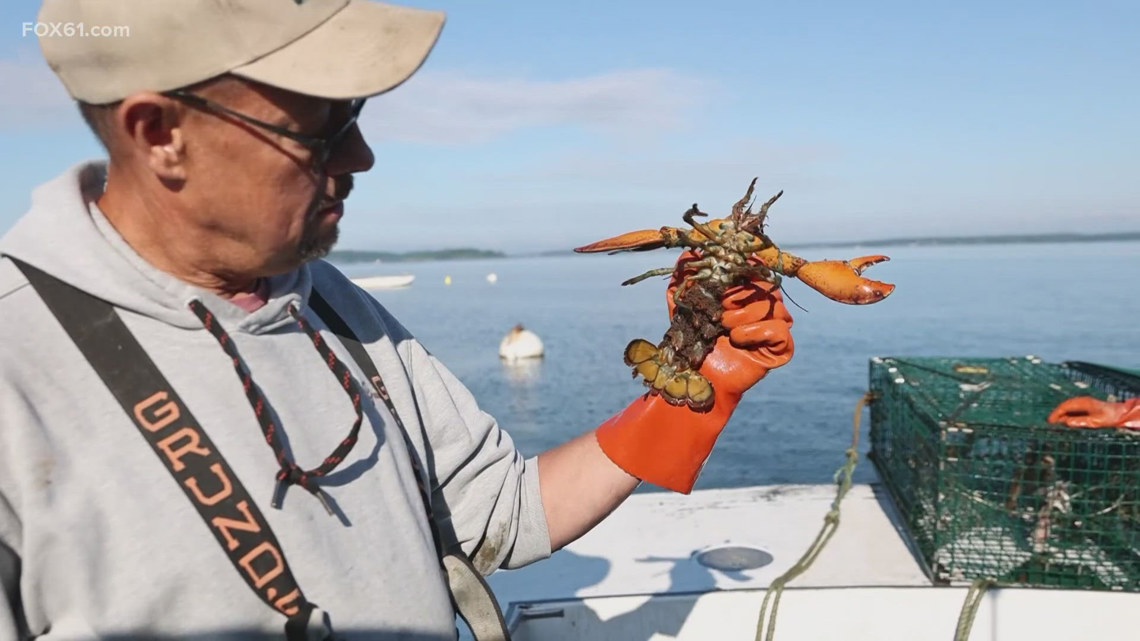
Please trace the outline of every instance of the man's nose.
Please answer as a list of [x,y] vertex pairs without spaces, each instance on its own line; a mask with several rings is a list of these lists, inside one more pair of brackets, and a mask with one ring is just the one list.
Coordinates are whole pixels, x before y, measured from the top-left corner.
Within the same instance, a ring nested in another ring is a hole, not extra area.
[[345,137],[331,152],[326,166],[327,172],[330,176],[364,172],[368,171],[374,166],[375,158],[358,125],[354,125],[352,129]]

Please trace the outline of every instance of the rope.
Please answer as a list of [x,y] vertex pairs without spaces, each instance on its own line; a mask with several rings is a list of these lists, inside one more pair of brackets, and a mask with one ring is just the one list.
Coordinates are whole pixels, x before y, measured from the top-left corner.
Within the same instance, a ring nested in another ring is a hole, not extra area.
[[[864,407],[877,399],[877,395],[868,391],[857,403],[855,411],[852,444],[846,451],[846,463],[835,473],[835,480],[838,485],[837,494],[824,518],[824,524],[819,533],[802,557],[781,576],[773,580],[767,591],[762,604],[755,637],[756,641],[773,640],[779,603],[786,585],[806,571],[816,559],[838,528],[840,514],[839,505],[852,486],[852,476],[858,461],[860,430],[860,423]],[[770,619],[767,614],[770,601],[772,609]]]
[[981,600],[985,593],[995,582],[991,579],[978,579],[971,584],[961,610],[955,634],[954,641],[968,641]]

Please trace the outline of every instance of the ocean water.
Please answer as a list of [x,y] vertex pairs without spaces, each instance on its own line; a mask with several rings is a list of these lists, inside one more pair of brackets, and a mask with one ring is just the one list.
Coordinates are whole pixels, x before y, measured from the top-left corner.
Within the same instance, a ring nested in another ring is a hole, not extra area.
[[[800,254],[812,260],[885,253],[893,260],[873,267],[864,275],[898,285],[892,297],[872,306],[850,306],[832,302],[792,278],[784,282],[794,320],[795,358],[756,385],[741,403],[704,470],[697,488],[734,487],[757,484],[830,482],[851,441],[856,404],[868,388],[868,361],[875,356],[953,356],[998,357],[1034,355],[1049,361],[1080,360],[1140,368],[1140,242],[1085,243],[807,250]],[[657,342],[668,327],[663,278],[623,287],[619,283],[650,268],[669,266],[677,252],[659,251],[640,254],[587,255],[446,262],[341,265],[349,276],[413,273],[417,278],[410,288],[374,292],[375,296],[471,389],[483,408],[495,417],[525,455],[537,454],[598,425],[644,391],[621,360],[628,341],[639,336]],[[543,360],[510,366],[497,357],[500,340],[517,322],[540,335],[547,351]],[[865,456],[857,467],[856,482],[867,482],[875,477]],[[867,451],[869,413],[864,411],[862,451]]]

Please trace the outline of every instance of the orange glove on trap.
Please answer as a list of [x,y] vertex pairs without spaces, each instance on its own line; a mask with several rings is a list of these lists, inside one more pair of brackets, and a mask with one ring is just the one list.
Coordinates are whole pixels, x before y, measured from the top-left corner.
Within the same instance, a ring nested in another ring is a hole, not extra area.
[[1062,424],[1070,427],[1089,428],[1140,428],[1140,398],[1115,403],[1103,401],[1090,396],[1067,399],[1055,408],[1047,420],[1051,423]]
[[[706,357],[698,371],[714,385],[715,401],[711,410],[702,414],[687,407],[671,405],[658,394],[649,394],[638,399],[598,428],[595,434],[601,449],[614,463],[636,478],[676,492],[689,493],[720,435],[745,392],[766,376],[768,372],[789,362],[793,355],[794,345],[790,331],[793,321],[784,305],[778,288],[769,283],[759,282],[729,289],[724,296],[722,323],[730,334],[718,338],[714,348]],[[674,312],[673,293],[684,276],[693,272],[680,269],[674,272],[667,294],[670,318]],[[678,262],[691,259],[692,253],[686,252]]]

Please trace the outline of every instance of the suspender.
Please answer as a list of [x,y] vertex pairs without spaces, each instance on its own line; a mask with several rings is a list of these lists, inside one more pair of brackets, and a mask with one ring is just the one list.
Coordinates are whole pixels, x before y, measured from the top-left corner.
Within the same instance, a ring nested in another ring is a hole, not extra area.
[[443,550],[439,529],[434,517],[429,494],[425,485],[427,477],[422,471],[407,432],[380,374],[361,343],[347,324],[314,288],[310,296],[310,306],[325,322],[332,332],[338,336],[352,357],[368,378],[380,399],[384,402],[403,436],[410,455],[409,457],[421,499],[428,518],[437,556],[442,556]]
[[[182,489],[244,580],[263,602],[286,617],[285,634],[287,641],[307,640],[311,627],[321,631],[324,638],[331,638],[332,630],[328,615],[306,599],[289,568],[282,548],[258,507],[196,419],[109,303],[97,298],[15,258],[8,256],[27,278]],[[488,585],[459,548],[445,550],[433,512],[423,473],[407,433],[376,366],[343,318],[313,289],[310,302],[313,309],[338,336],[391,413],[404,438],[441,564],[447,573],[453,604],[479,641],[508,641],[506,623]]]
[[468,625],[477,641],[509,641],[510,635],[500,608],[488,584],[459,547],[444,549],[427,490],[423,484],[427,477],[423,475],[406,429],[394,405],[375,364],[349,326],[314,288],[310,296],[310,305],[340,339],[370,381],[395,420],[407,445],[413,470],[435,542],[443,567],[447,574],[453,605],[459,615]]

